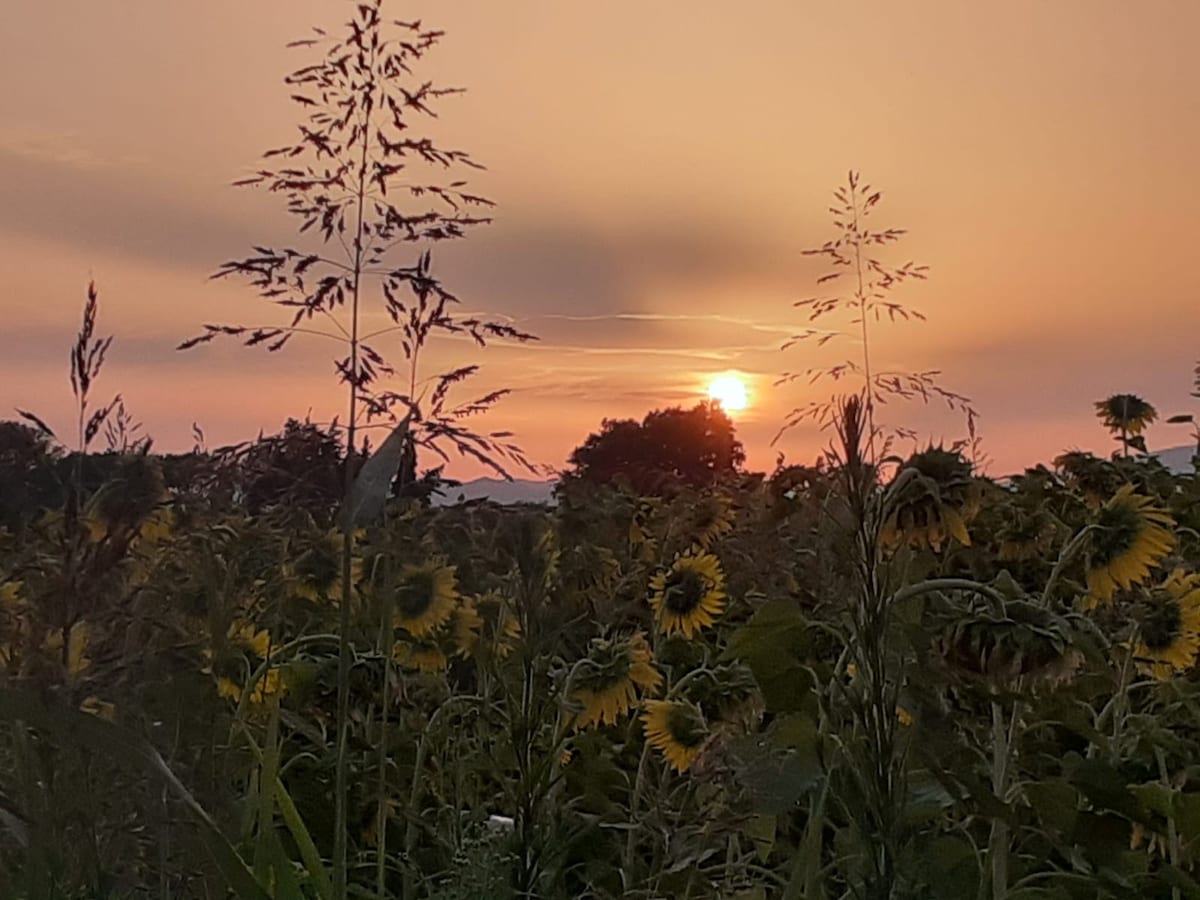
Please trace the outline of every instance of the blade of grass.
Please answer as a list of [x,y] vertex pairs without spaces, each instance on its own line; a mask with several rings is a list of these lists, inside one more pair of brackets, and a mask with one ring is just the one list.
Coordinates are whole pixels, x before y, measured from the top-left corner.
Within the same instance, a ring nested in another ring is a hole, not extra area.
[[164,782],[189,811],[199,826],[202,838],[227,885],[240,900],[271,900],[268,894],[212,818],[187,789],[152,746],[103,719],[65,707],[51,707],[30,692],[0,687],[0,720],[12,722],[22,721],[28,725],[53,734],[65,741],[93,750],[103,750],[115,760],[136,766],[146,773]]

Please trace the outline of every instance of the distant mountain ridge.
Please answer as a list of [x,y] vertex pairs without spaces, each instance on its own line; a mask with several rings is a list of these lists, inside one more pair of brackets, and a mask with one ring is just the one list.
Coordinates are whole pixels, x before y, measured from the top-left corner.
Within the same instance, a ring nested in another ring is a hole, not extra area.
[[557,481],[542,481],[523,479],[505,480],[485,477],[465,482],[457,487],[447,487],[443,496],[434,496],[432,501],[434,506],[449,506],[468,501],[484,499],[501,504],[531,503],[553,505],[554,501],[553,494]]
[[1190,444],[1154,451],[1150,454],[1158,459],[1161,464],[1174,473],[1179,474],[1193,472],[1192,458],[1197,452],[1196,446]]

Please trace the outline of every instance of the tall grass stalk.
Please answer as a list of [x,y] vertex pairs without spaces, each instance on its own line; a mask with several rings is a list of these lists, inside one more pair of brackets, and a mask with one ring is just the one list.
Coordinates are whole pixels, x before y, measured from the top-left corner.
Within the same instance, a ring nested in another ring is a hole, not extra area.
[[[431,243],[463,237],[473,226],[491,221],[471,211],[491,206],[487,199],[467,192],[461,179],[442,184],[425,178],[426,171],[481,167],[462,151],[445,149],[414,131],[416,119],[434,116],[435,102],[457,91],[414,80],[413,68],[439,41],[443,33],[423,28],[420,22],[386,21],[381,0],[360,2],[338,38],[314,27],[314,36],[288,46],[325,48],[318,62],[300,67],[285,79],[304,115],[297,143],[266,152],[263,159],[284,161],[273,169],[270,163],[235,184],[263,187],[286,198],[288,211],[303,220],[298,230],[307,243],[283,248],[256,246],[252,256],[222,264],[213,277],[242,276],[266,299],[291,312],[285,325],[206,325],[202,334],[179,345],[186,350],[223,334],[276,352],[296,335],[319,335],[343,343],[346,353],[335,366],[348,391],[343,513],[340,519],[342,591],[340,596],[334,796],[334,894],[340,900],[347,895],[349,684],[355,653],[351,640],[355,591],[352,580],[356,534],[349,507],[360,462],[356,449],[361,431],[371,419],[395,420],[396,407],[410,414],[414,429],[405,439],[446,456],[443,444],[506,476],[505,462],[529,465],[507,432],[478,432],[465,421],[489,410],[507,391],[496,389],[464,402],[451,402],[451,390],[479,372],[473,363],[421,378],[419,361],[431,338],[439,334],[469,336],[480,347],[492,338],[531,339],[505,323],[451,313],[458,301],[432,273]],[[397,374],[377,342],[397,343],[406,361],[406,391],[386,390],[384,382]],[[364,333],[368,280],[377,285],[380,305],[394,325]],[[404,244],[419,248],[407,265],[387,262],[393,251]],[[411,200],[412,209],[397,204],[396,195]],[[315,319],[333,330],[312,326]]]

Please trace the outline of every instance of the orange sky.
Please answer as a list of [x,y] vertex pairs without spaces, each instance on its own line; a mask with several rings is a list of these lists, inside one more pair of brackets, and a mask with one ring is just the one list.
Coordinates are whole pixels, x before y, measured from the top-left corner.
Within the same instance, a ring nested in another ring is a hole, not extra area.
[[[777,451],[768,445],[787,409],[811,399],[810,388],[771,388],[778,373],[837,361],[845,351],[780,353],[781,339],[806,323],[790,302],[811,295],[822,266],[799,252],[829,237],[828,196],[853,166],[885,193],[876,223],[910,229],[892,259],[929,263],[932,276],[896,297],[928,314],[929,323],[880,328],[873,352],[882,366],[943,369],[945,384],[974,398],[994,473],[1008,472],[1069,447],[1107,448],[1090,404],[1108,393],[1136,391],[1167,415],[1189,408],[1190,370],[1200,352],[1194,272],[1200,161],[1200,4],[1187,0],[1020,0],[1008,3],[760,0],[734,8],[714,0],[617,0],[598,6],[570,0],[452,0],[392,3],[390,12],[448,31],[420,74],[470,90],[444,103],[435,134],[489,166],[470,183],[499,204],[496,223],[434,257],[443,280],[473,309],[510,317],[543,339],[539,345],[486,350],[481,387],[514,387],[488,425],[513,429],[535,460],[557,466],[600,420],[698,400],[711,376],[736,370],[751,380],[752,407],[736,418],[753,467],[770,469]],[[11,4],[0,17],[0,78],[9,86],[0,123],[0,260],[5,318],[0,334],[0,418],[29,407],[69,434],[67,358],[89,277],[101,290],[101,332],[117,334],[99,392],[121,393],[162,449],[186,449],[196,420],[214,446],[278,429],[287,416],[328,418],[342,406],[327,346],[298,342],[273,357],[226,342],[181,354],[171,349],[207,321],[275,322],[274,310],[240,285],[206,280],[218,263],[293,234],[276,197],[228,187],[266,149],[290,141],[295,115],[280,77],[304,59],[282,46],[314,24],[335,26],[351,8],[338,0],[107,0],[61,0],[53,4]],[[900,417],[936,439],[962,436],[957,417],[913,408]],[[809,462],[822,437],[798,430],[779,445],[796,461]],[[1187,432],[1164,424],[1150,430],[1151,447],[1186,443]],[[437,359],[456,362],[464,349],[445,342]]]

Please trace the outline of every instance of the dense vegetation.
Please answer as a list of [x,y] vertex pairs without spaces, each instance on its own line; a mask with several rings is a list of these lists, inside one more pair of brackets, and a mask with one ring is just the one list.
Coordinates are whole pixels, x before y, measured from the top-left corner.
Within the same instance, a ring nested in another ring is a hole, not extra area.
[[[785,467],[766,479],[737,473],[647,498],[625,487],[568,479],[553,509],[472,504],[438,509],[400,498],[359,535],[353,567],[349,839],[350,885],[404,897],[723,896],[1108,897],[1195,895],[1190,872],[1200,840],[1196,659],[1200,643],[1200,482],[1141,456],[1105,460],[1076,452],[1003,483],[977,477],[959,453],[931,447],[880,480],[862,456],[861,407],[852,399],[839,412],[837,445],[818,467]],[[0,560],[3,756],[1,861],[6,896],[223,896],[235,866],[268,896],[328,896],[340,579],[334,491],[272,482],[257,462],[278,439],[238,455],[66,454],[23,425],[3,426],[4,521]]]
[[[904,231],[867,227],[881,196],[852,172],[832,207],[838,235],[816,250],[849,285],[841,296],[800,301],[812,321],[847,313],[860,357],[783,377],[836,380],[842,393],[804,402],[782,423],[822,422],[830,446],[814,463],[749,474],[730,418],[710,403],[604,423],[573,452],[552,506],[431,505],[444,481],[417,463],[456,452],[495,472],[529,464],[510,434],[473,426],[505,393],[451,400],[479,365],[439,368],[430,336],[533,340],[504,323],[456,313],[459,300],[434,275],[430,246],[485,224],[490,201],[423,175],[476,165],[410,130],[446,92],[411,76],[441,35],[382,17],[382,0],[359,3],[340,39],[317,33],[326,55],[287,79],[305,116],[297,143],[273,151],[249,182],[281,195],[300,221],[296,246],[263,246],[215,274],[242,278],[291,319],[281,326],[207,325],[184,349],[229,336],[272,350],[326,325],[346,349],[335,365],[349,397],[344,425],[290,421],[280,434],[220,450],[157,455],[120,399],[93,400],[111,338],[97,337],[98,294],[90,289],[70,366],[78,426],[68,439],[31,410],[0,426],[0,898],[477,898],[638,898],[1036,900],[1200,897],[1200,675],[1200,476],[1171,473],[1145,452],[1156,409],[1134,394],[1115,394],[1095,406],[1118,446],[1110,460],[1074,450],[1003,481],[983,477],[972,403],[939,383],[940,373],[879,370],[870,360],[880,321],[923,317],[890,294],[927,268],[877,259]],[[966,419],[966,441],[895,456],[904,424],[875,422],[885,400],[936,399]],[[836,332],[808,328],[787,344],[825,345]],[[369,425],[387,430],[376,448],[362,438]],[[369,300],[387,327],[366,329]]]

